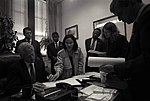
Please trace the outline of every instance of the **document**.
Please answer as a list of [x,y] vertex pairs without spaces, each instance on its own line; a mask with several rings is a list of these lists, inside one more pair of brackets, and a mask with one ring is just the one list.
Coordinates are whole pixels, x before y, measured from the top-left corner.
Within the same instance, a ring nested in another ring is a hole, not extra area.
[[75,79],[77,78],[69,78],[67,79],[58,81],[59,83],[62,82],[69,83],[67,84],[74,85],[81,85],[81,83],[80,83]]
[[125,62],[125,58],[118,58],[104,57],[88,57],[88,66],[93,67],[99,67],[103,65],[113,65],[119,63],[121,63]]
[[75,79],[77,78],[67,78],[69,79],[54,81],[56,82],[46,82],[42,84],[46,85],[46,88],[49,88],[56,87],[56,84],[59,83],[63,82],[67,83],[71,85],[81,85],[81,83],[80,83]]
[[104,101],[106,100],[107,101],[112,98],[113,94],[114,94],[118,91],[115,89],[106,88],[94,85],[91,85],[85,88],[80,90],[80,92],[88,96],[86,99],[86,101],[99,100],[103,100],[101,101],[105,100]]

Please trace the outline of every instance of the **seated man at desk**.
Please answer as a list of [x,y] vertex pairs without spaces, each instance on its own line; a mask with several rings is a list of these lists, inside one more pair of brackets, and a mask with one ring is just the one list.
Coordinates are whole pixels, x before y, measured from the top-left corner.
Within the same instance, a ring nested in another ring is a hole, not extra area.
[[44,69],[44,64],[40,59],[36,58],[35,59],[34,47],[30,44],[28,42],[24,42],[18,47],[19,53],[21,57],[22,58],[11,66],[8,74],[8,81],[6,87],[6,96],[13,95],[20,92],[22,89],[22,97],[25,98],[31,98],[34,93],[35,92],[39,92],[44,90],[45,85],[42,84],[42,82],[44,82],[48,81],[46,77],[48,74]]

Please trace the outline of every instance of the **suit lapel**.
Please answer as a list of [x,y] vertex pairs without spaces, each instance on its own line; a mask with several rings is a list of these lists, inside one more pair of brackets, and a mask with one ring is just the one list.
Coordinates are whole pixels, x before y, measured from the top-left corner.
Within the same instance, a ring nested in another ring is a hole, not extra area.
[[29,72],[25,63],[22,59],[21,61],[21,64],[23,68],[22,67],[23,72],[24,73],[22,73],[25,80],[26,81],[31,82],[31,78]]

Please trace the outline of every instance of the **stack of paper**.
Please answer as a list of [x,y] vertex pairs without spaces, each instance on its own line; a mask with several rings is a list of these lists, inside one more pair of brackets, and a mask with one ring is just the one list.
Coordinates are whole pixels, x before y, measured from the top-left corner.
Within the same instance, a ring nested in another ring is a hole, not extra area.
[[99,100],[106,101],[104,100],[109,101],[107,100],[111,99],[112,96],[114,96],[112,95],[118,91],[116,89],[112,89],[100,87],[95,85],[91,85],[79,91],[82,93],[88,96],[86,99],[86,100],[90,101],[95,100]]

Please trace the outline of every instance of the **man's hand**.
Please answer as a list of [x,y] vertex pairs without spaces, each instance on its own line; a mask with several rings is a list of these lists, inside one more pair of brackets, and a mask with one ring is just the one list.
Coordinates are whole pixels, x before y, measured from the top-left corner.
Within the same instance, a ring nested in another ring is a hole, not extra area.
[[33,88],[35,92],[43,92],[46,87],[43,83],[37,82],[33,84]]
[[114,68],[113,67],[115,66],[111,65],[103,65],[101,66],[100,67],[100,71],[102,71],[106,73],[109,73],[114,72]]

